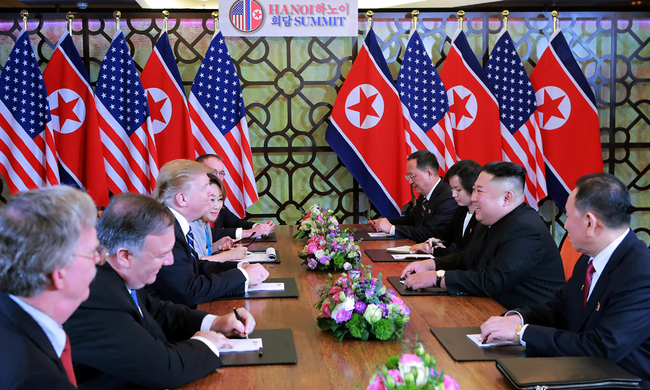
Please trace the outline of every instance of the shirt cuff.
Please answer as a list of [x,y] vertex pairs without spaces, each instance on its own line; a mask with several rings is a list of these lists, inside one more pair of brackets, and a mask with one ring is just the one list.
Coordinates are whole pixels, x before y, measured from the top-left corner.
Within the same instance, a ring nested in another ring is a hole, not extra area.
[[214,354],[218,357],[220,356],[218,349],[212,342],[205,338],[200,336],[194,336],[190,338],[196,340],[197,340],[202,342],[207,345]]
[[213,323],[216,318],[218,318],[218,316],[210,314],[207,314],[203,319],[201,324],[200,331],[210,331]]
[[395,225],[392,225],[390,230],[389,234],[394,236],[395,234]]
[[526,347],[526,343],[523,339],[524,337],[524,333],[527,328],[529,324],[524,324],[520,332],[520,344],[525,347]]
[[524,332],[529,324],[524,324],[524,320],[522,315],[518,312],[514,310],[509,310],[511,311],[507,311],[504,315],[504,317],[516,315],[519,316],[520,320],[520,324],[522,325],[522,328],[519,335],[519,341],[521,345],[525,347],[526,345],[525,341],[523,340]]
[[241,271],[245,278],[245,285],[244,287],[246,293],[248,291],[249,281],[249,277],[245,269],[241,268],[246,264],[250,264],[248,262],[244,261],[237,263],[237,269],[239,269]]
[[240,240],[242,238],[243,230],[242,228],[237,228],[236,231],[235,236],[235,240]]

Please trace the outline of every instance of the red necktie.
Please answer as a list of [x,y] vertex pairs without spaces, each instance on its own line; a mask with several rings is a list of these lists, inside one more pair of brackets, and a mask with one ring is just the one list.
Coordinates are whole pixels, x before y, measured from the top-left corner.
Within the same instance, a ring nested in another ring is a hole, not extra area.
[[72,363],[71,356],[70,343],[68,338],[66,334],[66,341],[64,349],[60,358],[70,382],[76,387],[77,385]]
[[422,215],[425,216],[427,211],[428,201],[428,199],[424,199],[422,203]]
[[589,294],[590,287],[593,275],[595,271],[593,264],[593,260],[590,260],[587,268],[585,282],[584,289],[584,293],[583,310],[586,305],[586,304]]

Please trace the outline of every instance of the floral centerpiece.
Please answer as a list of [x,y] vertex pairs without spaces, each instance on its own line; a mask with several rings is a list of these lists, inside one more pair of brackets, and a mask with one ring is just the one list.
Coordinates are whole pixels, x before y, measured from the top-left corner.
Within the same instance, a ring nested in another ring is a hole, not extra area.
[[418,389],[437,390],[460,390],[459,386],[453,378],[437,370],[435,358],[426,353],[421,343],[416,340],[411,346],[407,340],[404,354],[389,357],[384,365],[377,370],[376,374],[372,377],[366,390],[414,390]]
[[385,288],[381,280],[381,273],[378,278],[373,278],[371,272],[365,271],[363,275],[358,271],[351,271],[335,280],[330,273],[329,280],[318,292],[320,299],[315,306],[320,310],[320,315],[317,319],[318,327],[323,330],[331,330],[334,336],[341,341],[347,335],[366,341],[372,336],[381,340],[397,339],[402,338],[404,328],[409,319],[410,310],[396,294],[394,290]]
[[313,237],[319,235],[324,235],[331,230],[337,230],[339,227],[339,223],[334,214],[335,214],[334,210],[323,208],[315,204],[310,207],[309,211],[305,214],[303,216],[299,222],[299,231],[294,236],[294,238],[298,238]]
[[322,235],[317,235],[310,238],[303,249],[298,255],[303,261],[302,265],[306,264],[309,269],[316,270],[347,271],[353,269],[358,269],[361,256],[361,251],[352,234],[345,230],[341,231],[337,228],[329,231]]

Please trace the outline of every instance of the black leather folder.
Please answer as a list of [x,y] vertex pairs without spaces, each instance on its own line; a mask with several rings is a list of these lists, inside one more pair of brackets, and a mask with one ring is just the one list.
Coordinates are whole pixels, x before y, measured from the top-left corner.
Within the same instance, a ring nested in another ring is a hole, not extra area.
[[367,241],[382,241],[395,240],[395,236],[390,236],[372,237],[368,235],[368,232],[364,231],[362,231],[356,230],[353,235],[356,242],[362,239],[362,240]]
[[250,352],[237,352],[221,353],[220,356],[224,366],[240,366],[263,365],[292,364],[297,364],[297,357],[292,330],[288,329],[281,329],[256,330],[249,335],[249,338],[262,338],[263,352],[261,356],[258,351]]
[[639,389],[641,379],[629,373],[613,362],[605,359],[590,357],[538,357],[536,358],[513,358],[497,359],[496,366],[510,386],[514,389],[528,390],[543,389],[553,390],[576,389]]
[[[275,233],[275,232],[259,237],[256,238],[255,242],[277,242],[277,237]],[[244,241],[244,243],[249,242],[250,242],[251,239],[249,238]]]
[[[427,260],[427,258],[416,258],[416,257],[404,259],[396,259],[392,257],[391,253],[389,253],[384,249],[365,249],[364,251],[371,261],[376,262],[411,262],[416,261]],[[408,257],[408,254],[403,254]]]
[[277,298],[297,298],[299,294],[296,282],[294,278],[271,278],[264,281],[270,283],[284,283],[285,291],[254,291],[238,294],[230,295],[217,299],[220,300],[252,299]]
[[481,334],[480,327],[432,327],[430,330],[447,351],[454,360],[459,362],[470,361],[487,361],[513,357],[527,357],[525,346],[500,346],[483,348],[479,347],[466,336],[469,334]]
[[393,276],[391,277],[387,277],[388,282],[392,285],[395,290],[402,296],[429,296],[444,295],[448,295],[448,291],[443,288],[438,288],[434,287],[418,289],[413,289],[405,288],[407,287],[400,282],[400,276]]

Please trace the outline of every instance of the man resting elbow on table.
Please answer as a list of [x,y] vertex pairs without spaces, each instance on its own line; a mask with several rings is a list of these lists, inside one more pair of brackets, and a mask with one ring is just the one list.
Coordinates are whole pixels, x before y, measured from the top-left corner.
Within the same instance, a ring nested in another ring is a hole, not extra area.
[[576,182],[576,187],[567,199],[565,228],[575,250],[583,253],[574,268],[573,274],[567,283],[554,298],[543,304],[507,312],[505,317],[492,317],[481,326],[482,337],[489,342],[497,338],[515,342],[550,356],[589,356],[605,358],[614,362],[626,370],[642,379],[642,388],[650,390],[650,280],[650,251],[629,228],[631,208],[630,196],[625,185],[611,174],[597,173],[584,176]]
[[446,288],[452,296],[474,295],[491,297],[503,306],[509,308],[544,302],[551,298],[565,282],[563,268],[558,249],[546,226],[535,210],[524,202],[525,168],[510,162],[493,162],[484,166],[475,183],[472,201],[476,210],[476,219],[480,222],[475,229],[473,236],[463,255],[458,257],[448,256],[409,264],[402,273],[407,287],[415,289],[434,286]]
[[100,243],[106,247],[106,253],[101,253],[107,263],[98,267],[95,279],[90,285],[90,296],[63,325],[71,341],[76,378],[80,389],[175,388],[209,374],[222,365],[218,350],[229,345],[227,337],[240,336],[252,332],[255,326],[255,319],[243,308],[237,309],[244,323],[238,321],[232,312],[222,316],[217,316],[149,296],[142,287],[154,282],[160,269],[173,263],[172,250],[174,246],[174,216],[169,210],[154,199],[142,195],[126,193],[114,197],[97,224],[97,232]]

